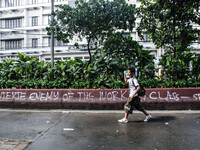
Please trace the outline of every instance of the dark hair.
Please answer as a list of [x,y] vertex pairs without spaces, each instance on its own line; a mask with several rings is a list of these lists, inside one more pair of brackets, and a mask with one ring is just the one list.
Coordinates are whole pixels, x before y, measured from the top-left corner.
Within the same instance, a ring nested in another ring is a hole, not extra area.
[[127,69],[131,71],[132,74],[133,72],[135,75],[135,68],[134,67],[131,67]]

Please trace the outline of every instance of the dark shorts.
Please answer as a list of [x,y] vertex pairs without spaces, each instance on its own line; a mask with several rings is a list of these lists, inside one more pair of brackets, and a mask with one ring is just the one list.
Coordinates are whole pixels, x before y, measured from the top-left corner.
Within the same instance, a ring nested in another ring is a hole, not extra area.
[[143,111],[144,109],[142,105],[140,103],[140,98],[141,97],[137,96],[135,97],[132,99],[131,100],[130,96],[127,102],[124,106],[124,109],[126,113],[132,114],[132,112],[134,109],[135,108],[140,111]]

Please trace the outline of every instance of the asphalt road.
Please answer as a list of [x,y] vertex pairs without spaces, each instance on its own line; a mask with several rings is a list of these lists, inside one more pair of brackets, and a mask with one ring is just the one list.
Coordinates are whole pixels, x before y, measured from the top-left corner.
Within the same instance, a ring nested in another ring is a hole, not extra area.
[[8,150],[12,149],[19,150],[25,149],[26,150],[124,150],[122,149],[129,150],[200,150],[200,111],[149,111],[153,118],[148,122],[143,122],[144,116],[143,114],[137,111],[133,114],[129,116],[129,123],[127,124],[118,123],[117,120],[123,117],[123,111],[91,111],[69,110],[23,110],[1,109],[0,112],[0,150]]

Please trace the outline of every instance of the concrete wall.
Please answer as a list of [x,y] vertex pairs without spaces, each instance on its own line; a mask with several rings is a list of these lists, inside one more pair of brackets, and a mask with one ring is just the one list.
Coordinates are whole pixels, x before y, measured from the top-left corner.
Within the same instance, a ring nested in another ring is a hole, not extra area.
[[[55,108],[64,109],[123,109],[123,106],[126,102],[128,98],[128,93],[129,93],[128,89],[106,89],[102,90],[96,89],[2,89],[0,92],[0,107],[3,108],[46,108],[44,109],[52,108],[57,109]],[[200,88],[153,88],[151,89],[146,89],[146,95],[141,98],[142,105],[149,110],[183,110],[190,109],[195,110],[200,109]]]

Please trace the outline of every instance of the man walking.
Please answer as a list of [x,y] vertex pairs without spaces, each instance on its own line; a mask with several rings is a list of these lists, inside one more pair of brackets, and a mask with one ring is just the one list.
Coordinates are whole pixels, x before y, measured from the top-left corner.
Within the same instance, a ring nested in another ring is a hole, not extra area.
[[144,113],[146,116],[147,117],[143,120],[146,122],[151,118],[151,115],[146,112],[146,111],[140,103],[140,97],[138,95],[138,91],[140,90],[140,86],[137,79],[135,77],[135,68],[129,68],[128,70],[128,74],[130,78],[128,80],[125,73],[124,74],[124,78],[125,82],[129,84],[129,98],[126,104],[124,105],[125,115],[123,119],[118,120],[118,122],[123,123],[128,123],[128,116],[130,113],[131,115],[134,108],[135,108],[140,111]]

